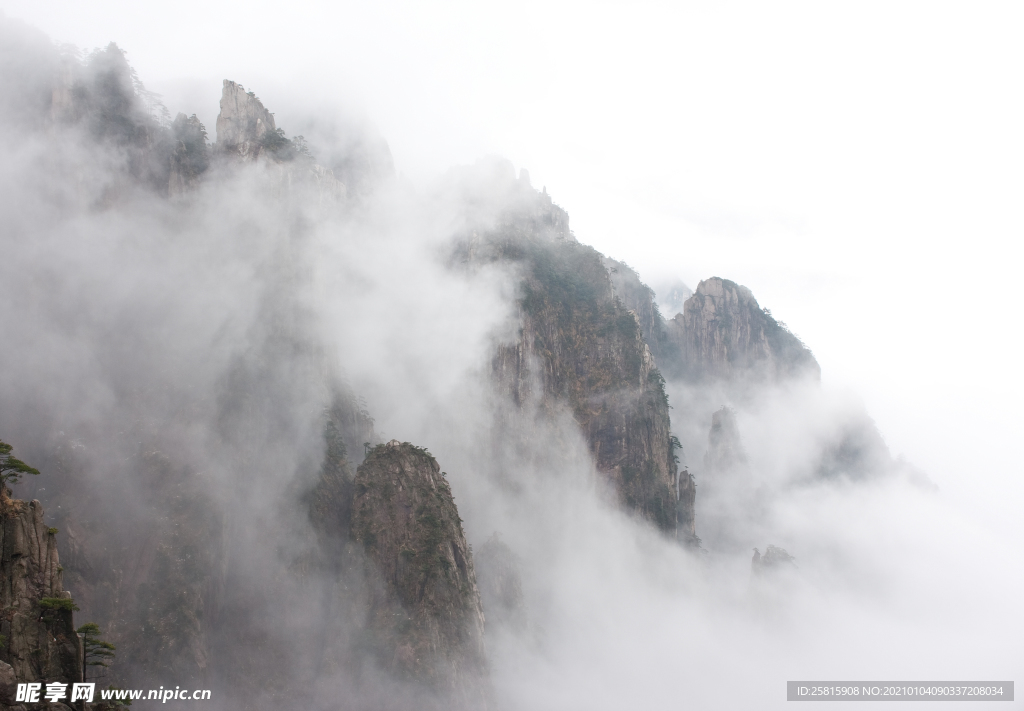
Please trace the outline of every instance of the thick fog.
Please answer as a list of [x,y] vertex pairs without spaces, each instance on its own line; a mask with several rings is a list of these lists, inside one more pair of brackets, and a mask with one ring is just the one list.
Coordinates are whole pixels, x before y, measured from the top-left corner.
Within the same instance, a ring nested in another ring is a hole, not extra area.
[[[227,551],[194,553],[223,567],[195,598],[218,599],[227,612],[195,626],[208,649],[215,708],[235,708],[254,677],[279,689],[267,707],[360,708],[408,703],[407,690],[352,680],[345,670],[345,614],[321,606],[337,582],[310,562],[318,549],[305,502],[323,458],[323,414],[341,389],[373,418],[376,441],[396,439],[428,447],[448,475],[469,541],[477,550],[497,532],[519,560],[525,611],[517,624],[491,623],[487,640],[496,709],[769,708],[784,706],[786,679],[1013,679],[1022,666],[1021,468],[1015,452],[1021,382],[1015,366],[1017,307],[1008,237],[1020,232],[1005,203],[1020,175],[991,174],[983,179],[1000,192],[964,202],[953,225],[929,241],[912,218],[950,186],[914,185],[910,212],[882,187],[857,193],[870,205],[853,218],[838,197],[803,213],[809,198],[794,198],[835,140],[823,128],[789,168],[785,146],[768,149],[749,174],[736,154],[701,194],[691,167],[677,165],[685,177],[642,195],[664,175],[618,158],[592,169],[645,131],[642,111],[617,111],[599,140],[589,125],[563,146],[549,136],[528,147],[507,137],[530,121],[495,116],[508,88],[511,114],[538,112],[564,137],[575,116],[545,113],[525,79],[547,69],[565,81],[544,88],[552,104],[602,90],[603,59],[590,71],[549,40],[563,34],[584,49],[616,34],[607,8],[577,19],[562,6],[552,11],[553,30],[533,30],[533,8],[514,13],[493,51],[518,55],[531,70],[502,80],[503,60],[426,98],[393,79],[414,51],[375,67],[376,53],[344,68],[323,48],[309,49],[324,74],[309,75],[290,28],[276,41],[234,42],[220,6],[180,32],[193,45],[158,56],[147,47],[149,23],[100,10],[76,36],[67,16],[47,22],[15,3],[3,5],[64,42],[122,45],[147,87],[162,86],[168,110],[198,114],[213,141],[220,78],[234,79],[259,94],[289,136],[306,135],[314,158],[351,171],[342,201],[270,164],[215,167],[190,194],[170,199],[126,178],[128,157],[78,126],[57,130],[38,120],[63,51],[41,32],[4,17],[0,181],[0,325],[0,436],[44,473],[15,486],[15,496],[39,498],[66,535],[99,540],[126,556],[146,549],[141,530],[192,551],[195,539],[160,528],[171,520],[205,526],[196,540],[224,540]],[[510,420],[489,377],[494,348],[517,334],[517,271],[508,265],[462,267],[452,262],[454,239],[490,230],[525,193],[515,169],[492,152],[510,155],[569,212],[577,239],[634,265],[653,286],[720,276],[744,283],[818,354],[824,378],[746,387],[668,382],[673,428],[697,485],[697,554],[621,511],[598,475],[570,410],[541,416],[530,401]],[[707,458],[712,413],[728,406],[742,457],[716,472]],[[863,432],[863,464],[820,475],[829,447],[847,431]],[[754,575],[750,554],[772,543],[796,557],[776,575]],[[146,676],[165,650],[130,649],[147,658],[125,682],[177,684],[172,671]],[[441,34],[475,37],[498,21],[468,8],[463,23]],[[430,72],[469,72],[455,51],[427,53]],[[631,91],[681,91],[706,81],[695,72],[671,90],[645,76]],[[414,20],[395,9],[395,32],[416,47],[434,45],[409,29]],[[737,153],[776,138],[737,127]],[[79,619],[110,612],[98,583]],[[326,41],[316,16],[291,10],[289,19]],[[365,10],[354,16],[382,36],[389,19]],[[806,28],[820,33],[838,19],[814,16]],[[83,49],[74,60],[88,73],[98,57]],[[949,17],[931,18],[922,31],[948,31]],[[694,21],[721,30],[722,17],[695,13]],[[460,94],[469,86],[493,98],[475,103]],[[749,18],[736,17],[741,37],[756,35]],[[376,79],[407,90],[385,99]],[[882,92],[876,111],[904,101]],[[910,236],[890,247],[885,237],[901,228]],[[633,20],[654,21],[661,11],[647,7]],[[791,180],[772,186],[769,163]],[[157,565],[141,554],[123,570]],[[703,127],[705,118],[684,118],[680,130]],[[735,178],[736,203],[718,205]],[[575,157],[590,173],[561,170]],[[621,30],[631,43],[640,30],[632,21]],[[926,226],[950,213],[936,204]],[[161,105],[138,104],[160,122]],[[992,136],[980,136],[978,151],[992,150]],[[402,113],[424,117],[419,133]],[[655,28],[665,45],[682,40]],[[430,75],[424,94],[445,83]],[[1000,137],[1006,113],[992,116]],[[1019,137],[1005,151],[1020,158]],[[848,36],[847,49],[870,52]]]

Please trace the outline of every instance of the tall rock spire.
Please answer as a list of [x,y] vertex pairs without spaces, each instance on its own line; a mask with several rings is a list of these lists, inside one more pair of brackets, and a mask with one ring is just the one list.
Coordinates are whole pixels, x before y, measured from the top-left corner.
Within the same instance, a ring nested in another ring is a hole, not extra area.
[[277,133],[273,114],[267,110],[253,92],[247,92],[241,84],[225,79],[220,102],[220,112],[216,120],[217,145],[222,150],[236,153],[243,158],[254,160],[260,155],[271,135]]

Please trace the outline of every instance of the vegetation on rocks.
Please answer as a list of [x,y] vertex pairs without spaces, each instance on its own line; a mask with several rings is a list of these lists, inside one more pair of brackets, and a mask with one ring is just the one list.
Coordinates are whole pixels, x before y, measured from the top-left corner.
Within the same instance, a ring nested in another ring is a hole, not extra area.
[[486,693],[483,680],[486,670],[483,642],[483,616],[472,559],[451,490],[435,459],[424,448],[395,441],[372,448],[357,470],[352,515],[352,536],[365,550],[367,564],[378,586],[372,591],[365,643],[383,666],[401,677],[421,682],[436,690],[483,703]]

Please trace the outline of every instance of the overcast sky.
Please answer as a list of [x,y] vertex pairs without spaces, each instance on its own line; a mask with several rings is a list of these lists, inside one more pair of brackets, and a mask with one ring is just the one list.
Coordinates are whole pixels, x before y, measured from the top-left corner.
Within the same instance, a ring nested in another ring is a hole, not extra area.
[[116,40],[149,88],[160,93],[171,112],[197,113],[213,134],[221,78],[231,78],[257,93],[289,134],[288,118],[310,110],[360,117],[389,141],[398,172],[419,184],[452,165],[499,153],[525,169],[569,212],[578,238],[636,267],[649,283],[680,277],[692,287],[713,274],[744,283],[812,348],[822,365],[826,386],[851,388],[863,397],[893,450],[925,469],[946,491],[986,511],[993,526],[1014,526],[1024,488],[1017,442],[1024,428],[1019,281],[1024,193],[1024,6],[1019,3],[591,3],[253,2],[0,0],[3,11],[38,27],[56,40],[88,49]]

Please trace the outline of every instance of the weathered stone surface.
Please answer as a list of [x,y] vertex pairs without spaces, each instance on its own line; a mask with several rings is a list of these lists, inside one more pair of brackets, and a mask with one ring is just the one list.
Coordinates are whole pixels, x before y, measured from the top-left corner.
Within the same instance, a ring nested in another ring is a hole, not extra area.
[[486,663],[484,645],[484,618],[471,554],[449,486],[435,459],[428,452],[410,444],[394,441],[374,447],[357,470],[352,516],[352,537],[365,548],[369,577],[380,584],[371,588],[366,637],[368,646],[383,667],[400,678],[420,683],[457,708],[480,708],[487,707]]
[[217,144],[220,149],[234,153],[245,159],[255,160],[264,149],[269,134],[276,133],[276,126],[273,115],[263,105],[253,92],[247,92],[241,84],[225,79],[223,83],[222,97],[220,101],[220,111],[216,122]]
[[16,704],[16,693],[18,681],[13,668],[10,664],[0,661],[0,704],[11,705]]
[[690,379],[764,380],[806,375],[820,379],[820,368],[808,349],[766,310],[760,308],[749,289],[728,280],[716,277],[700,282],[694,294],[685,302],[684,311],[669,322],[668,336],[682,354],[683,375]]
[[71,600],[71,595],[63,589],[62,574],[57,551],[56,532],[44,523],[42,505],[38,502],[10,501],[4,492],[1,496],[0,529],[0,633],[4,639],[0,652],[0,661],[10,664],[18,681],[24,682],[41,681],[81,681],[81,643],[75,631],[72,610],[47,610],[40,607],[40,601],[46,598]]

